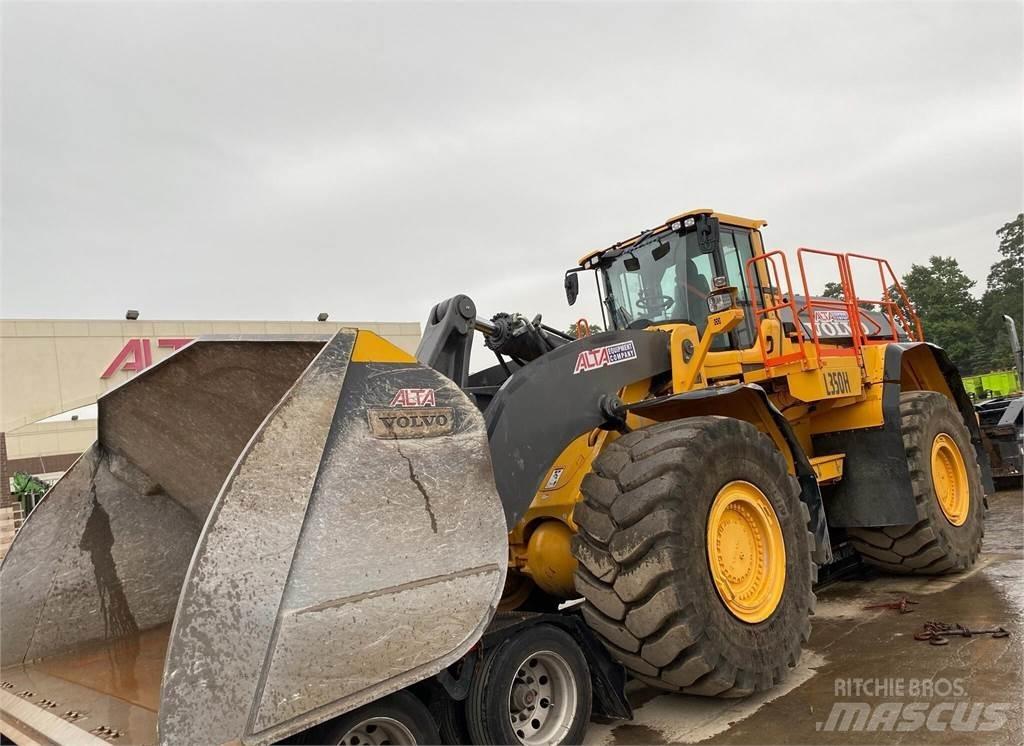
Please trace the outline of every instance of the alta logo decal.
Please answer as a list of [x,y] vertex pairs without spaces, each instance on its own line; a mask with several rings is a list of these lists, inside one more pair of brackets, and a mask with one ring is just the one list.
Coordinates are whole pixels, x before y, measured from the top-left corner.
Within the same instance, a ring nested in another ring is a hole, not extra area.
[[436,406],[435,390],[428,388],[405,388],[397,391],[389,405],[391,407],[432,407]]
[[632,360],[637,358],[634,342],[632,340],[589,350],[581,351],[578,355],[574,371],[576,374]]
[[843,310],[824,310],[814,309],[814,319],[816,324],[827,323],[841,323],[848,324],[850,319],[847,311]]

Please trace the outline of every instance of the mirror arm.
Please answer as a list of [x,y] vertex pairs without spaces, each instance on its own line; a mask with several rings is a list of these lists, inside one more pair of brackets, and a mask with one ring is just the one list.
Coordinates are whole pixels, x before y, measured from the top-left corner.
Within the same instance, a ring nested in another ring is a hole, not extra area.
[[718,252],[720,247],[720,230],[719,219],[708,215],[700,215],[697,219],[696,226],[698,247],[701,253],[708,254],[714,254]]

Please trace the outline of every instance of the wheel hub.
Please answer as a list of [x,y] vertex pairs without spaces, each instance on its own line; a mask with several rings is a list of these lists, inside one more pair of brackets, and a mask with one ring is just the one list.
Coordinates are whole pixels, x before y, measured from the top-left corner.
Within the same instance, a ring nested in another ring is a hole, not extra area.
[[940,433],[934,439],[931,451],[931,470],[933,489],[940,507],[947,521],[955,526],[962,526],[968,517],[970,503],[970,493],[965,462],[956,443],[951,436],[945,433]]
[[538,692],[519,680],[513,687],[511,699],[511,711],[520,711],[531,709],[538,699]]
[[749,623],[761,622],[772,614],[781,599],[785,584],[785,547],[780,524],[771,503],[761,490],[751,483],[739,480],[728,483],[716,495],[708,517],[706,542],[710,571],[718,594],[729,611],[740,620]]
[[529,745],[557,743],[563,739],[570,729],[576,708],[576,683],[568,663],[559,655],[550,651],[536,653],[521,664],[511,687],[509,695],[509,716],[512,728],[521,743]]
[[406,725],[395,719],[387,717],[374,717],[361,722],[346,732],[339,742],[342,746],[382,746],[390,744],[395,746],[416,744],[416,738]]

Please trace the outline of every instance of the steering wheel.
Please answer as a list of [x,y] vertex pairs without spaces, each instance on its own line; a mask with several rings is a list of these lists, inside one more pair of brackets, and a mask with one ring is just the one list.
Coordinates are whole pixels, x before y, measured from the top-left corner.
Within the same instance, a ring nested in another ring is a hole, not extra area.
[[675,300],[672,296],[666,295],[639,295],[635,301],[638,308],[649,313],[652,309],[658,311],[666,311],[674,305]]

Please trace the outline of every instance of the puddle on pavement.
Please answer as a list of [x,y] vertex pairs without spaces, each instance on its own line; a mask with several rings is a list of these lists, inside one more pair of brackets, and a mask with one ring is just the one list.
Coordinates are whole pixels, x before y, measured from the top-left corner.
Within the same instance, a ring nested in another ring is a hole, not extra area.
[[618,726],[613,730],[612,746],[631,746],[635,744],[645,744],[658,745],[667,743],[660,732],[649,726],[630,723]]
[[986,532],[983,543],[983,552],[1012,554],[1014,558],[983,569],[983,575],[999,592],[1014,610],[1018,618],[1024,614],[1024,585],[1021,581],[1024,565],[1024,495],[1020,489],[998,493],[990,498],[990,511],[986,518]]
[[[643,687],[628,690],[636,714],[633,723],[592,724],[585,743],[603,746],[625,746],[629,744],[694,743],[708,739],[724,743],[865,743],[853,733],[837,733],[828,738],[815,730],[815,721],[833,705],[835,680],[849,677],[962,678],[971,696],[985,702],[1004,702],[1008,692],[1020,693],[1022,618],[1024,614],[1024,565],[1021,492],[1000,492],[991,497],[982,557],[973,569],[960,575],[932,578],[880,576],[862,580],[841,581],[820,591],[812,643],[800,666],[778,688],[737,702],[667,694]],[[1000,625],[1012,630],[1011,639],[953,639],[947,647],[936,647],[913,640],[913,634],[929,618],[973,626]],[[927,739],[909,732],[910,742],[963,743],[967,735],[982,737],[974,743],[1022,743],[1020,705],[1014,705],[1006,730],[989,734],[927,733]],[[864,606],[905,596],[920,602],[914,613],[903,615],[888,609],[864,610]]]
[[997,492],[989,498],[989,511],[986,517],[983,549],[984,553],[1009,553],[1020,554],[1024,549],[1024,532],[1022,532],[1022,514],[1024,514],[1024,493],[1019,490]]
[[585,743],[604,746],[626,746],[633,744],[696,743],[712,737],[756,713],[764,705],[795,690],[813,677],[817,669],[826,664],[826,658],[806,649],[799,665],[790,671],[782,683],[771,690],[740,699],[724,699],[667,693],[646,687],[630,685],[628,693],[636,714],[632,723],[592,724],[588,731]]

